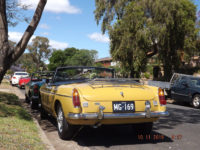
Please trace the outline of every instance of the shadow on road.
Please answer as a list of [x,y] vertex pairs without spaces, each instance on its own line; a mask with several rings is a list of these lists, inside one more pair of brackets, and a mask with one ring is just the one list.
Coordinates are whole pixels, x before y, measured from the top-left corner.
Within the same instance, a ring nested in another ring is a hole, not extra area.
[[80,146],[100,146],[109,147],[119,145],[128,145],[141,144],[154,143],[169,142],[173,142],[170,138],[166,136],[154,131],[149,135],[139,135],[137,136],[134,132],[131,125],[115,126],[111,125],[113,126],[103,126],[99,128],[95,129],[88,127],[83,128],[81,131],[74,139]]
[[171,105],[175,108],[167,108],[171,116],[165,117],[160,118],[158,122],[155,123],[154,129],[157,130],[164,128],[167,129],[172,129],[181,124],[189,123],[194,124],[199,124],[200,122],[200,111],[197,109],[196,109],[185,107],[184,106],[180,108],[181,107],[176,107],[175,105]]

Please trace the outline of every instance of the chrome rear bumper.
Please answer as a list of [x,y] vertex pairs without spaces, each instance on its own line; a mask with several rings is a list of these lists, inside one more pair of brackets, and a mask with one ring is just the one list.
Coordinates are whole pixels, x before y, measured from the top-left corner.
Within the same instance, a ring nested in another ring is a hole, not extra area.
[[103,116],[101,117],[99,117],[99,113],[86,113],[82,114],[74,113],[69,113],[68,115],[68,119],[100,119],[98,120],[105,119],[123,119],[140,118],[157,118],[163,116],[169,116],[169,114],[166,110],[165,112],[152,112],[146,113],[148,112],[136,113],[103,113]]

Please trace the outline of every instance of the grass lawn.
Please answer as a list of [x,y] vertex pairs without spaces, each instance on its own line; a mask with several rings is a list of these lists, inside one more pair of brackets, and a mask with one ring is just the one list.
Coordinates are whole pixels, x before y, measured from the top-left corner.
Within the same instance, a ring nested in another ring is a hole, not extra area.
[[18,97],[16,96],[17,95],[0,92],[0,150],[5,150],[3,149],[10,150],[44,150],[45,146],[42,142],[39,136],[38,130],[36,125],[33,121],[31,117],[25,109],[21,107]]

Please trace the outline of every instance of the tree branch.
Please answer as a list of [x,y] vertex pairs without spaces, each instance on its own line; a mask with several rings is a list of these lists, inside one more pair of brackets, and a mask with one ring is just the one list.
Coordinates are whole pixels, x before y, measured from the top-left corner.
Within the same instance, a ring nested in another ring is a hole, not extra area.
[[23,53],[24,52],[27,45],[31,37],[34,33],[37,27],[43,12],[44,8],[46,4],[47,0],[40,0],[37,7],[31,22],[27,28],[18,44],[16,46],[14,50],[12,55],[12,59],[11,61],[13,62],[17,60]]
[[156,44],[153,45],[153,50],[151,51],[146,54],[147,58],[150,58],[158,53],[158,45]]

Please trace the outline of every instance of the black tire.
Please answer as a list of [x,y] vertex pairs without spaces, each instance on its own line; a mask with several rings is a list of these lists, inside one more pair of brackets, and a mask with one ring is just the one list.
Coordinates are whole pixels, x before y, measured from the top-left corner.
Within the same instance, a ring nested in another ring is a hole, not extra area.
[[31,97],[30,103],[31,109],[34,109],[38,108],[38,103],[32,100],[32,99]]
[[46,119],[48,115],[42,105],[41,104],[40,111],[40,119],[42,120]]
[[30,102],[29,98],[26,94],[25,96],[25,102],[28,103]]
[[41,97],[39,95],[38,106],[39,111],[41,108],[41,104],[42,106],[41,101]]
[[59,137],[64,140],[71,140],[73,137],[75,133],[78,129],[78,126],[70,125],[67,121],[64,115],[62,108],[60,104],[58,104],[57,109],[57,125]]
[[199,94],[195,94],[192,99],[191,105],[195,108],[200,108],[200,95]]
[[133,123],[133,128],[137,136],[138,135],[147,135],[151,134],[153,126],[153,122],[148,122],[148,123],[134,124]]

